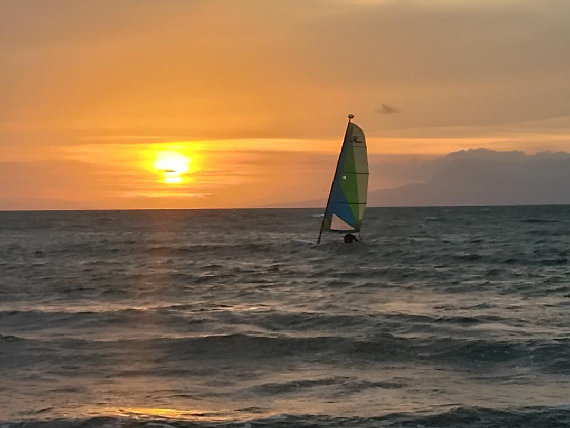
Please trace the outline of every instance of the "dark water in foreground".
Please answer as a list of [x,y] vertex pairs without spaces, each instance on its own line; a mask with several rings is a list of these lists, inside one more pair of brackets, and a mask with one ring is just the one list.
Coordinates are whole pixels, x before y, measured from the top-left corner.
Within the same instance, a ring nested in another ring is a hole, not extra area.
[[340,235],[327,235],[320,247],[293,241],[297,239],[315,240],[320,222],[316,210],[136,211],[124,212],[0,212],[0,426],[106,426],[353,427],[570,427],[570,206],[533,207],[369,209],[362,244],[340,245]]

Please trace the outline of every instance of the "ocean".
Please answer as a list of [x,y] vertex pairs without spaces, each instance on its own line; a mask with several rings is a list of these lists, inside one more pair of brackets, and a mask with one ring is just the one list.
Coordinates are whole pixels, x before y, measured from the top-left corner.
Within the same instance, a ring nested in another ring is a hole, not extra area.
[[293,209],[0,212],[0,427],[140,427],[545,427],[570,427],[570,206],[519,206],[511,207],[369,208],[366,214],[360,243],[343,244],[342,235],[326,234],[321,245],[315,245],[323,210]]

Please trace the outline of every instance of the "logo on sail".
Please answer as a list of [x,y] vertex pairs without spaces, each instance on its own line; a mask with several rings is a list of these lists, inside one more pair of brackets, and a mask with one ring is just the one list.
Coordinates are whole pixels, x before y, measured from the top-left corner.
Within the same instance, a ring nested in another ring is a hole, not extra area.
[[363,140],[358,138],[360,137],[358,136],[353,136],[352,139],[355,144],[362,144],[363,142]]

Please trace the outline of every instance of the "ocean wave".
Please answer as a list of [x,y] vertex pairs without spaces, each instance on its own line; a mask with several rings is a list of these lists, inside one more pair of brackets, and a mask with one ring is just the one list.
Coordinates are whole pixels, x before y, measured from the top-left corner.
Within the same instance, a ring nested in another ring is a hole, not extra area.
[[[331,313],[324,310],[318,311],[280,311],[269,305],[260,304],[253,306],[227,305],[195,304],[179,304],[136,308],[126,307],[109,310],[99,308],[79,307],[72,311],[52,310],[0,310],[0,320],[5,328],[20,332],[35,332],[38,336],[47,337],[40,332],[52,329],[59,330],[64,329],[68,331],[66,337],[76,337],[86,330],[90,330],[94,333],[99,329],[104,329],[108,332],[113,331],[138,334],[138,330],[129,330],[128,327],[147,325],[151,327],[159,323],[162,330],[156,334],[157,338],[173,335],[183,336],[185,332],[197,332],[204,336],[212,329],[237,327],[259,329],[270,332],[294,335],[298,333],[345,331],[344,337],[366,329],[375,330],[412,331],[416,327],[431,326],[435,332],[439,325],[463,326],[480,325],[509,321],[496,315],[480,314],[470,316],[464,315],[451,315],[415,314],[378,311],[374,314],[366,313]],[[551,292],[567,292],[567,286],[556,286]]]
[[[279,336],[274,337],[238,333],[226,335],[210,335],[202,337],[162,338],[121,340],[41,339],[27,339],[2,335],[3,351],[2,360],[14,367],[21,365],[32,367],[36,361],[42,364],[49,360],[63,362],[76,362],[88,356],[87,362],[102,364],[113,359],[116,355],[143,361],[150,355],[155,355],[158,363],[161,355],[168,358],[169,367],[175,375],[178,369],[191,361],[224,361],[230,354],[233,361],[244,361],[253,364],[260,361],[296,359],[312,360],[317,356],[322,363],[336,363],[340,361],[385,362],[421,361],[456,366],[506,364],[510,366],[530,366],[548,371],[566,369],[569,363],[570,339],[561,339],[544,342],[530,341],[513,341],[453,338],[413,337],[398,337],[385,333],[362,339],[334,336],[295,337]],[[19,354],[27,351],[30,356],[24,361],[19,360]]]
[[525,218],[527,219],[522,219],[521,222],[526,223],[556,223],[560,221],[559,219],[536,218],[535,218]]
[[17,342],[24,341],[25,339],[21,337],[13,335],[4,335],[0,334],[0,342]]
[[284,395],[292,393],[296,395],[302,393],[303,390],[310,391],[315,388],[330,387],[334,387],[338,388],[338,394],[344,395],[358,393],[370,388],[395,389],[401,388],[407,384],[399,381],[368,381],[351,377],[336,376],[334,377],[329,377],[309,379],[297,379],[279,383],[267,383],[255,386],[242,392],[244,394],[258,396],[269,396]]
[[[0,366],[2,370],[0,420],[75,426],[154,426],[288,426],[554,426],[568,421],[566,410],[547,406],[566,402],[570,354],[568,332],[569,207],[546,207],[370,209],[365,216],[361,244],[345,245],[340,235],[327,234],[321,245],[314,245],[321,220],[309,216],[318,210],[259,210],[18,213],[0,216],[0,278]],[[106,411],[99,406],[113,405],[187,407],[187,419],[134,411]],[[546,408],[520,407],[536,404]],[[302,245],[293,240],[311,240]],[[498,409],[479,408],[488,404]]]
[[[320,414],[274,414],[266,416],[249,418],[221,416],[215,413],[201,412],[194,413],[188,412],[183,419],[165,416],[161,417],[140,415],[132,416],[102,416],[81,418],[35,419],[31,418],[24,421],[1,421],[2,427],[9,428],[45,428],[49,427],[64,428],[89,427],[144,427],[229,428],[287,428],[291,427],[302,428],[327,427],[364,428],[402,428],[406,427],[471,428],[524,427],[567,428],[570,424],[570,408],[566,405],[560,406],[536,406],[505,408],[471,407],[467,406],[446,406],[439,411],[435,409],[414,413],[390,413],[385,415],[368,417],[360,416],[336,416]],[[255,413],[248,409],[244,409],[248,414]]]

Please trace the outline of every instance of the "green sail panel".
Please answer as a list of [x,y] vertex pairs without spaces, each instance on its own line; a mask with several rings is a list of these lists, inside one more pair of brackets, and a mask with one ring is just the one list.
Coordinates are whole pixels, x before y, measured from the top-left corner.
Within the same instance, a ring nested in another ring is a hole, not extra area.
[[321,231],[354,232],[359,232],[364,215],[367,199],[368,175],[369,176],[366,144],[364,132],[360,127],[353,123],[349,122],[340,154],[324,216]]

